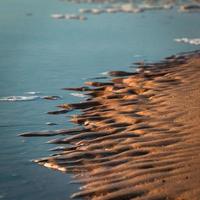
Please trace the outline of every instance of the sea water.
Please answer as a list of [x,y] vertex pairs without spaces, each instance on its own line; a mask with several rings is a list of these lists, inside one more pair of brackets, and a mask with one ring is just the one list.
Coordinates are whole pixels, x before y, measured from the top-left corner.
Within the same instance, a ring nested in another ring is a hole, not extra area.
[[[129,67],[133,61],[157,61],[176,53],[198,49],[200,47],[174,42],[174,38],[200,38],[200,26],[199,13],[180,13],[175,10],[153,11],[135,14],[128,14],[120,13],[114,14],[88,15],[88,20],[84,21],[72,20],[57,20],[50,17],[53,13],[76,13],[79,8],[91,7],[94,5],[72,4],[55,0],[0,0],[0,6],[0,123],[0,199],[11,200],[67,200],[72,193],[77,190],[78,185],[69,184],[71,176],[47,169],[32,163],[31,160],[49,155],[48,150],[55,145],[45,144],[48,138],[36,138],[28,139],[16,136],[21,132],[74,127],[69,123],[67,115],[51,116],[45,113],[51,110],[56,110],[55,105],[66,102],[78,102],[83,99],[84,95],[67,92],[59,89],[66,87],[78,87],[91,78],[99,76],[105,76],[105,72],[112,70],[135,70]],[[63,97],[55,101],[49,101],[39,97],[55,95]],[[55,122],[57,126],[47,126],[48,122]]]

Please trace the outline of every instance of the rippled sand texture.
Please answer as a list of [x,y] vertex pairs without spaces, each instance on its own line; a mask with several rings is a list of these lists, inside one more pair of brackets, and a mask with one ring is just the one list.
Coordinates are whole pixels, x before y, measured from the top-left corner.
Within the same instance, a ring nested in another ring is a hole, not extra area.
[[127,200],[131,199],[138,200],[200,200],[200,79],[200,52],[194,52],[192,53],[169,57],[160,63],[150,64],[139,64],[138,73],[111,72],[110,75],[119,77],[114,77],[111,82],[106,83],[90,82],[86,83],[91,87],[75,88],[73,90],[85,90],[90,97],[87,101],[79,104],[69,104],[59,105],[67,112],[74,109],[81,109],[82,111],[80,115],[72,117],[71,121],[83,126],[73,129],[65,130],[26,133],[22,134],[24,136],[48,136],[57,135],[58,139],[51,140],[50,143],[61,144],[65,147],[54,149],[58,153],[49,157],[37,160],[36,162],[47,167],[66,172],[73,172],[76,181],[82,183],[83,187],[71,197],[98,200]]

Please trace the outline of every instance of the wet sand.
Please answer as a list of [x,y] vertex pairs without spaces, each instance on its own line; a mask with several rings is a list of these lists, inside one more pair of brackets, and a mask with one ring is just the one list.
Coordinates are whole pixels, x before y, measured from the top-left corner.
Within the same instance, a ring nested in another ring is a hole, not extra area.
[[[71,197],[78,198],[101,200],[127,200],[131,199],[142,200],[199,200],[200,196],[200,103],[200,51],[182,54],[169,57],[162,61],[157,63],[137,63],[138,67],[137,72],[123,72],[119,71],[111,72],[112,80],[108,82],[86,82],[87,87],[77,88],[65,88],[71,90],[82,91],[89,96],[85,102],[79,103],[58,105],[61,108],[60,113],[66,113],[79,108],[82,112],[78,115],[72,116],[71,121],[79,125],[73,129],[52,131],[34,132],[24,133],[20,135],[27,137],[32,136],[54,136],[58,138],[51,140],[48,143],[59,144],[58,147],[51,150],[55,153],[49,157],[35,160],[35,162],[46,167],[64,172],[69,172],[74,174],[74,182],[82,183],[83,187]],[[59,114],[58,110],[49,114]]]

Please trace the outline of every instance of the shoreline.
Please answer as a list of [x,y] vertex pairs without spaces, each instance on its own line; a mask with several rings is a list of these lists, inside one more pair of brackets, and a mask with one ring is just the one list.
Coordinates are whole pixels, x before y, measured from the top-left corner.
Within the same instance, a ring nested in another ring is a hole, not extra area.
[[130,72],[114,71],[109,73],[112,78],[110,82],[86,82],[87,87],[73,88],[65,88],[69,90],[82,91],[89,97],[85,102],[79,103],[58,105],[62,109],[48,113],[53,114],[66,113],[76,109],[81,109],[81,113],[72,117],[71,121],[81,126],[72,129],[52,131],[22,133],[21,136],[27,137],[34,136],[63,136],[47,142],[64,146],[63,148],[56,148],[52,151],[57,151],[54,155],[34,161],[46,167],[74,174],[75,182],[83,184],[82,190],[71,196],[74,198],[82,198],[99,200],[122,199],[153,200],[175,199],[179,200],[183,199],[187,200],[192,199],[197,200],[200,195],[200,168],[199,141],[200,104],[199,100],[200,96],[200,51],[186,53],[171,56],[160,62],[151,64],[139,63],[137,72]]

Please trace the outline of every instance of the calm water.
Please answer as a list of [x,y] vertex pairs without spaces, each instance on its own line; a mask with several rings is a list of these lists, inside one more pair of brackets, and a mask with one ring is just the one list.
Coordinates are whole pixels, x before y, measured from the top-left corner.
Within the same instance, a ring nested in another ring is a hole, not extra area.
[[[110,70],[127,70],[129,65],[134,61],[142,60],[155,61],[178,52],[194,50],[199,47],[175,43],[173,38],[182,37],[200,37],[200,25],[199,14],[186,14],[178,13],[174,10],[166,11],[147,12],[135,15],[131,14],[121,14],[90,16],[88,21],[76,21],[54,20],[49,17],[52,13],[61,12],[75,12],[79,8],[87,5],[74,5],[54,0],[0,0],[0,97],[11,96],[24,96],[27,91],[40,91],[42,95],[59,95],[64,98],[55,102],[39,99],[34,101],[0,102],[0,199],[11,200],[68,200],[70,194],[77,189],[77,185],[69,185],[70,175],[64,175],[33,164],[29,160],[48,155],[48,149],[53,146],[45,144],[46,138],[24,139],[16,135],[21,132],[33,130],[54,129],[72,127],[72,124],[68,123],[66,116],[51,116],[44,114],[50,110],[55,110],[54,105],[64,102],[80,101],[79,98],[71,96],[68,92],[59,89],[63,87],[79,86],[89,78],[98,76],[102,72]],[[59,126],[51,127],[44,124],[49,121],[57,122]],[[26,13],[33,13],[33,16],[26,16]]]

